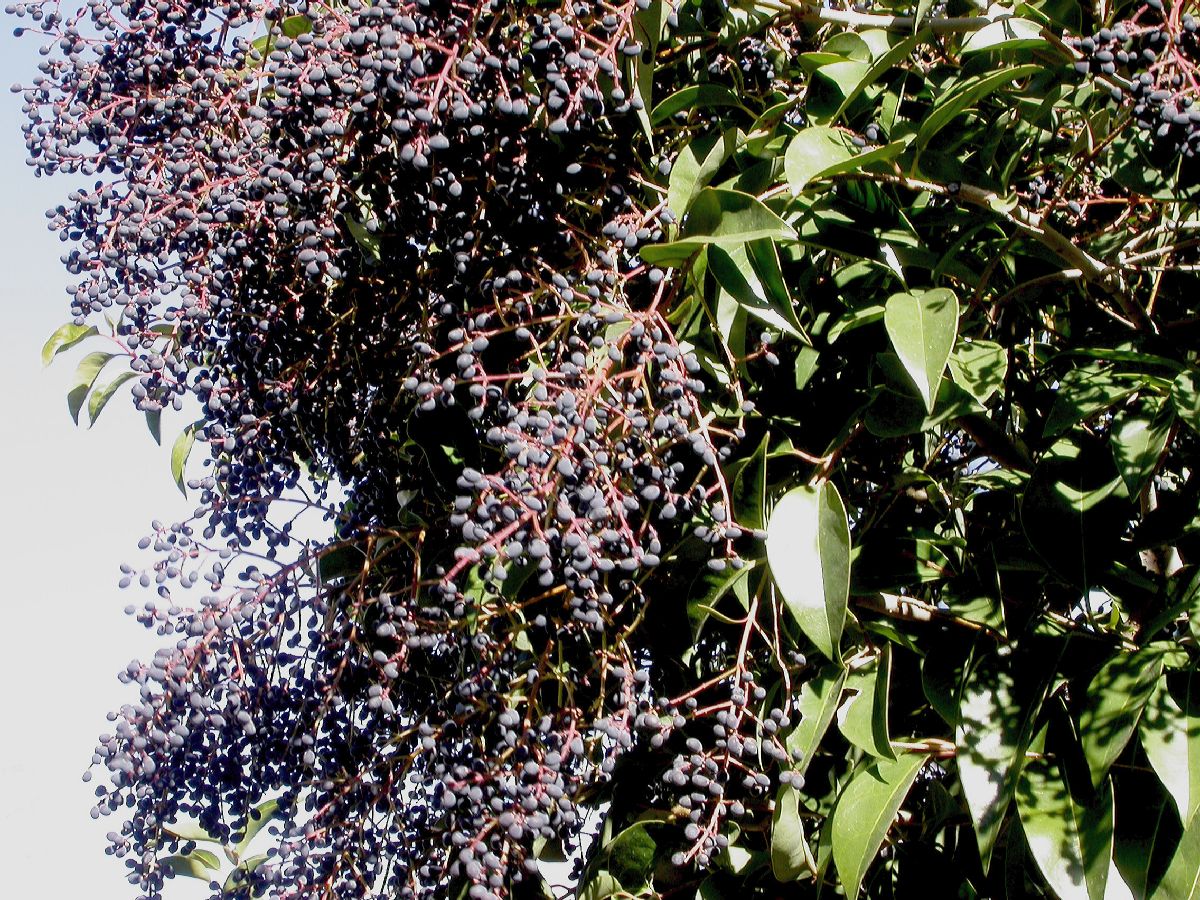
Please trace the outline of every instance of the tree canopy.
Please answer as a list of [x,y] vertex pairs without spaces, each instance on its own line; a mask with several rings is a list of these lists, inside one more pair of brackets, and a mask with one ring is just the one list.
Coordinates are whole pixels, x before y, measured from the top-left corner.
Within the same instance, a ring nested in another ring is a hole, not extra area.
[[[36,0],[9,7],[45,58],[22,92],[31,167],[75,185],[48,219],[65,245],[72,318],[46,343],[44,358],[84,348],[69,411],[95,419],[114,396],[130,394],[156,439],[173,438],[172,476],[198,507],[189,521],[156,524],[123,582],[153,592],[129,611],[164,637],[164,649],[121,674],[135,692],[96,747],[97,814],[119,821],[109,839],[139,897],[158,898],[175,874],[211,880],[213,897],[429,898],[850,896],[1191,897],[1200,872],[1200,729],[1198,533],[1200,126],[1197,26],[1185,2],[808,3],[797,0],[96,0],[75,4]],[[328,533],[316,543],[292,535],[298,509],[324,510]]]

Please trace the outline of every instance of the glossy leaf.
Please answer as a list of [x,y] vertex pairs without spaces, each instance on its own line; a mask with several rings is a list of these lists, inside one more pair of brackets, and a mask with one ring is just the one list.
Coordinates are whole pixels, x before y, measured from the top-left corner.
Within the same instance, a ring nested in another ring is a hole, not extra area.
[[1129,378],[1116,375],[1109,370],[1096,367],[1081,367],[1070,371],[1062,378],[1055,392],[1055,401],[1045,423],[1044,432],[1046,437],[1058,436],[1077,423],[1082,422],[1120,402],[1138,390],[1140,383]]
[[844,686],[848,673],[843,667],[830,665],[825,667],[801,686],[795,708],[800,720],[786,739],[786,747],[790,754],[799,754],[799,761],[792,764],[793,770],[804,772],[821,742],[839,707]]
[[1007,50],[1045,46],[1049,43],[1042,35],[1041,26],[1027,19],[1015,17],[1005,17],[991,23],[968,35],[961,48],[962,54],[968,54],[991,50]]
[[699,192],[689,209],[680,238],[672,243],[647,245],[639,251],[643,261],[652,264],[676,264],[686,260],[699,250],[711,244],[727,247],[761,239],[781,240],[795,238],[794,230],[757,198],[739,191],[706,187]]
[[1132,898],[1112,863],[1113,833],[1113,800],[1111,783],[1105,780],[1092,798],[1084,802],[1074,795],[1059,765],[1044,758],[1028,762],[1023,769],[1017,795],[1017,804],[1027,845],[1043,876],[1061,900],[1115,900],[1122,896]]
[[832,855],[848,897],[855,897],[866,873],[925,760],[922,754],[903,754],[893,760],[879,759],[857,772],[839,797],[832,815]]
[[858,670],[850,674],[845,683],[845,689],[857,691],[856,695],[847,700],[838,712],[838,723],[840,731],[851,743],[873,756],[891,758],[895,756],[891,746],[888,724],[888,715],[890,699],[889,691],[891,678],[891,644],[885,644],[875,665],[868,670]]
[[770,835],[771,869],[776,879],[782,883],[796,880],[805,874],[813,872],[814,863],[799,814],[799,792],[790,786],[782,786],[776,796]]
[[955,347],[948,360],[949,372],[955,383],[970,393],[980,404],[984,404],[1002,388],[1008,371],[1008,351],[998,343],[984,340],[961,340]]
[[1093,786],[1098,787],[1103,783],[1112,764],[1119,757],[1135,730],[1144,708],[1159,681],[1163,665],[1162,648],[1153,645],[1132,653],[1118,652],[1100,670],[1089,685],[1080,716],[1079,729],[1081,743],[1090,769]]
[[[726,247],[714,245],[707,248],[708,268],[718,282],[737,302],[744,311],[770,326],[792,337],[800,337],[803,333],[790,300],[786,295],[780,296],[766,284],[750,251],[750,245],[734,245]],[[774,260],[769,240],[756,243],[766,244]],[[774,259],[776,271],[779,262]]]
[[678,217],[682,217],[688,210],[693,199],[708,183],[732,153],[737,145],[738,135],[736,129],[730,129],[725,132],[698,137],[681,150],[672,167],[668,184],[667,202],[669,207]]
[[737,95],[723,85],[715,84],[697,84],[685,87],[668,96],[653,109],[650,118],[651,123],[656,125],[685,110],[716,107],[729,107],[744,108]]
[[889,298],[885,307],[884,322],[893,347],[928,411],[932,411],[940,383],[956,339],[958,323],[958,302],[953,293],[945,288],[914,294],[896,294]]
[[827,482],[821,485],[797,487],[783,496],[772,511],[767,528],[766,549],[772,574],[788,609],[806,635],[829,660],[840,661],[839,646],[848,603],[850,566],[850,534],[845,508],[836,487]]
[[186,497],[185,472],[186,463],[194,445],[198,424],[194,423],[185,428],[176,439],[172,447],[170,463],[172,476],[178,488]]
[[1164,399],[1146,397],[1129,407],[1122,409],[1115,417],[1112,425],[1111,438],[1114,459],[1130,495],[1137,496],[1154,473],[1165,449],[1174,421],[1174,415],[1170,404]]
[[1200,806],[1200,717],[1194,712],[1200,697],[1191,696],[1196,679],[1188,678],[1186,700],[1183,709],[1171,695],[1164,680],[1160,678],[1155,684],[1145,705],[1138,726],[1141,744],[1152,767],[1161,781],[1185,828],[1191,825]]
[[1006,662],[989,656],[974,668],[963,685],[956,728],[957,762],[959,778],[975,830],[980,857],[986,872],[1004,818],[1012,801],[1023,764],[1028,737],[1025,731],[1036,710],[1024,710],[1018,700],[1011,673]]

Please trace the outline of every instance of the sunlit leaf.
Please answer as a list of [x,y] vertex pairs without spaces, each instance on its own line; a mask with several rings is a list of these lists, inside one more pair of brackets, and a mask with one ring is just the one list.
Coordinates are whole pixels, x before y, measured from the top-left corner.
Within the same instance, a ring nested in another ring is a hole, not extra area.
[[850,536],[846,511],[836,487],[827,481],[821,485],[796,487],[779,500],[772,512],[768,523],[766,546],[771,572],[789,610],[806,635],[828,659],[840,661],[839,645],[848,603],[850,564]]

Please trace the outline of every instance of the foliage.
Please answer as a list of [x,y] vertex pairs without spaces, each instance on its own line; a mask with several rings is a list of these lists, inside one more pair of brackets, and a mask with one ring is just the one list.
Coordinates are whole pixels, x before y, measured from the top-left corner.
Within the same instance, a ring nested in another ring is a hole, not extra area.
[[[187,818],[224,846],[246,838],[257,806],[273,801],[272,848],[228,889],[277,897],[536,897],[550,892],[542,863],[573,856],[579,897],[948,896],[1189,897],[1200,874],[1200,741],[1197,652],[1200,377],[1197,354],[1197,27],[1182,3],[875,4],[868,10],[787,0],[586,2],[96,2],[72,18],[50,2],[14,8],[52,39],[41,76],[23,91],[36,170],[99,176],[50,215],[69,250],[74,320],[51,337],[43,356],[106,343],[83,357],[69,409],[97,417],[125,379],[156,434],[164,409],[201,406],[171,453],[176,481],[199,498],[195,520],[154,528],[155,563],[126,573],[163,598],[134,611],[175,643],[123,674],[140,689],[97,748],[99,814],[125,817],[110,839],[143,896],[158,896],[164,877],[212,869],[180,829]],[[331,537],[315,550],[290,538],[295,500],[328,509]],[[346,502],[304,493],[304,472],[346,485]],[[207,595],[189,606],[183,589],[205,578]]]

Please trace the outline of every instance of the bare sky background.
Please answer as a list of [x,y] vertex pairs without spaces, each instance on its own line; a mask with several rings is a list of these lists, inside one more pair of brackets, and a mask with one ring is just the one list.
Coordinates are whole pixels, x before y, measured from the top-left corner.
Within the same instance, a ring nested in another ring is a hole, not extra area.
[[[3,896],[130,900],[137,892],[125,881],[123,864],[103,855],[104,836],[117,822],[89,819],[93,786],[81,781],[98,734],[109,727],[104,714],[134,696],[114,676],[134,657],[148,658],[164,639],[147,632],[121,611],[127,604],[147,599],[136,589],[118,590],[119,563],[139,561],[136,545],[154,517],[173,522],[195,506],[180,495],[169,474],[169,444],[186,422],[183,416],[164,416],[164,447],[157,447],[125,395],[115,397],[94,429],[73,425],[65,403],[80,348],[43,370],[38,354],[46,338],[68,319],[67,274],[58,259],[64,247],[45,227],[44,210],[64,200],[72,185],[65,179],[36,179],[25,163],[20,96],[7,92],[9,84],[32,80],[38,60],[36,38],[12,38],[12,20],[0,14],[0,324],[0,470],[5,475],[0,520],[0,563],[6,576],[0,636],[0,777],[5,800],[0,826]],[[202,883],[177,879],[164,895],[169,900],[207,896]]]

